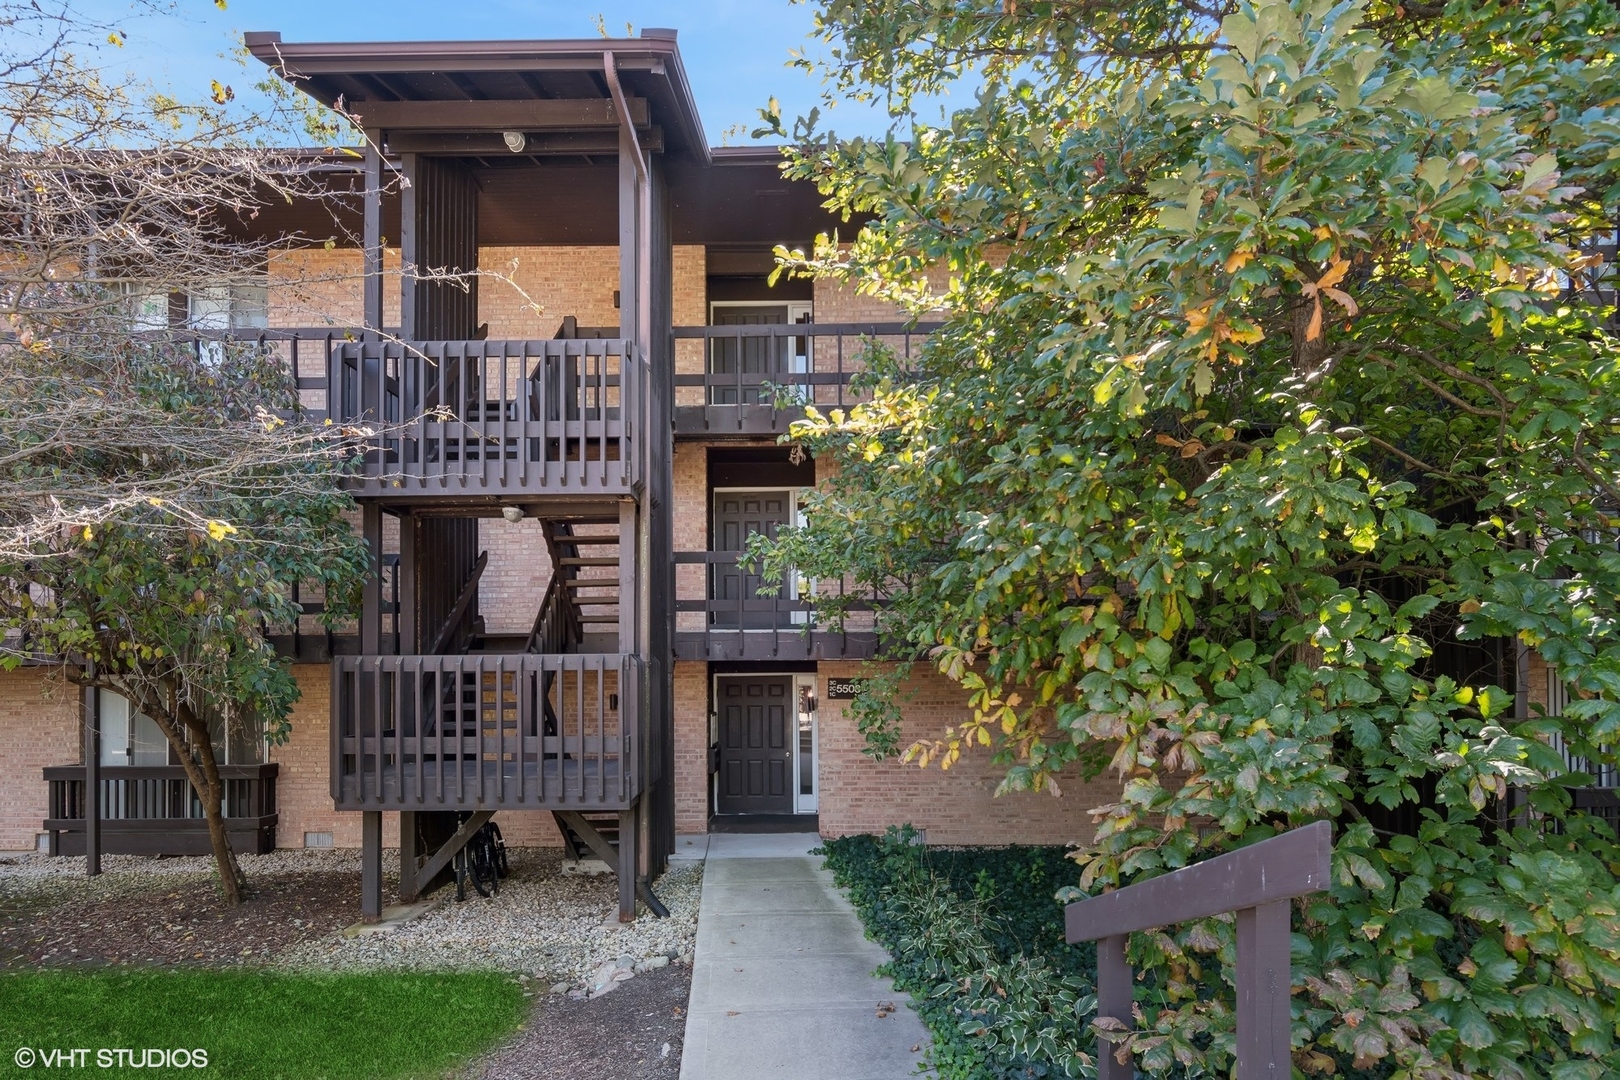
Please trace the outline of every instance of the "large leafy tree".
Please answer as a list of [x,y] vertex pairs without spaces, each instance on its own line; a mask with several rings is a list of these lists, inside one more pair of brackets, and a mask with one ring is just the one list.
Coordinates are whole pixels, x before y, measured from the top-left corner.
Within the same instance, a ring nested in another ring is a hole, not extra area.
[[[871,222],[802,256],[800,266],[946,321],[909,366],[874,351],[871,404],[798,422],[792,433],[840,466],[799,529],[761,552],[812,577],[851,576],[892,600],[881,615],[895,657],[936,664],[971,695],[972,719],[905,752],[946,767],[977,746],[997,756],[1011,788],[1046,788],[1066,766],[1114,770],[1124,787],[1079,855],[1087,890],[1127,883],[1324,816],[1338,822],[1333,892],[1299,905],[1294,1060],[1307,1073],[1369,1068],[1391,1076],[1596,1077],[1620,1072],[1620,847],[1613,827],[1570,810],[1581,762],[1614,765],[1620,730],[1620,385],[1606,270],[1582,245],[1611,228],[1620,194],[1620,79],[1615,8],[1593,0],[1437,3],[823,0],[832,93],[883,98],[899,117],[921,96],[972,84],[973,102],[888,140],[801,138],[788,169],[819,181],[833,206]],[[1136,936],[1131,955],[1149,975],[1125,1047],[1147,1071],[1223,1075],[1231,1063],[1232,995],[1203,954],[1233,947],[1228,922]],[[860,712],[874,753],[902,746],[882,679]],[[1524,674],[1539,657],[1572,689],[1560,716],[1529,700]]]
[[30,662],[56,665],[71,683],[119,692],[161,728],[203,808],[227,903],[243,899],[244,879],[227,839],[218,749],[229,741],[283,740],[299,687],[267,635],[299,619],[292,586],[306,581],[325,593],[328,620],[349,612],[369,563],[338,484],[349,452],[332,429],[307,423],[292,372],[273,348],[171,323],[171,311],[229,303],[234,290],[262,288],[270,240],[256,239],[250,223],[269,202],[322,196],[299,154],[266,151],[258,142],[280,119],[234,108],[230,88],[216,85],[201,103],[189,106],[101,68],[95,51],[123,38],[71,9],[0,1],[0,668]]

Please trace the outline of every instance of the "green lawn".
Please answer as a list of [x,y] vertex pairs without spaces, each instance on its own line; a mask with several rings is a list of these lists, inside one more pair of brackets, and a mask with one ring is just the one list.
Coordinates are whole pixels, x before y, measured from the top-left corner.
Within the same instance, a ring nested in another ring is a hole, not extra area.
[[[113,1075],[376,1080],[437,1076],[515,1030],[526,1012],[526,998],[510,976],[490,973],[295,975],[252,971],[178,970],[84,972],[53,971],[0,974],[0,1076]],[[206,1049],[207,1068],[98,1068],[97,1050]],[[17,1066],[18,1049],[87,1049],[91,1052],[77,1069],[52,1068],[43,1060],[24,1070]]]

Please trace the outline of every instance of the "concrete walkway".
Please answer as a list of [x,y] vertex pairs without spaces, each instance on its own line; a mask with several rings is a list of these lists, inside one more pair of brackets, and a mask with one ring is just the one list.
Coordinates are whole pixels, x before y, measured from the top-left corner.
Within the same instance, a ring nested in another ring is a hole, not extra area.
[[809,850],[820,842],[814,834],[750,835],[710,835],[701,896],[692,986],[680,1080],[898,1080],[916,1075],[931,1038],[910,1008],[908,997],[871,972],[888,959],[883,949],[866,938],[857,914]]

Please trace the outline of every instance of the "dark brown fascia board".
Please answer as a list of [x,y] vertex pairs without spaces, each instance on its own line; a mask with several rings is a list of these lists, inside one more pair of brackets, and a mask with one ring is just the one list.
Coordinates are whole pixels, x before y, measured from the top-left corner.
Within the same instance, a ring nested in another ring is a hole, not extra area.
[[450,70],[534,71],[555,70],[604,71],[606,53],[613,52],[616,68],[622,71],[641,70],[664,76],[676,101],[683,136],[704,165],[712,160],[675,38],[662,32],[637,39],[579,39],[436,42],[288,43],[275,31],[245,32],[243,41],[251,54],[271,68],[295,75],[445,71]]
[[[387,131],[456,132],[551,131],[617,127],[619,121],[613,101],[606,98],[571,99],[432,101],[367,101],[350,103],[349,108],[364,128]],[[630,98],[627,102],[632,121],[638,128],[649,125],[650,111],[646,99]]]
[[739,164],[768,163],[782,160],[789,147],[781,144],[714,147],[709,151],[715,164]]

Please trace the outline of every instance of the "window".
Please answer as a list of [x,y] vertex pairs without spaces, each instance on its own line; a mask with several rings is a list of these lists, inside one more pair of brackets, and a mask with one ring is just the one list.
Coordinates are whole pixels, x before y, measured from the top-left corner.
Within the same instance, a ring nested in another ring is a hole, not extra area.
[[169,746],[166,738],[156,723],[148,716],[132,709],[129,700],[109,690],[99,690],[100,745],[100,765],[105,766],[163,766],[169,764]]
[[140,331],[178,329],[183,304],[184,328],[211,331],[251,332],[268,328],[268,286],[262,279],[229,284],[200,286],[184,293],[176,293],[135,282],[126,282],[120,287],[133,330]]
[[[104,767],[127,766],[164,766],[170,764],[170,748],[166,737],[152,717],[131,708],[129,700],[113,691],[99,690],[100,764]],[[239,722],[227,725],[222,716],[215,714],[208,719],[217,762],[221,764],[258,764],[264,761],[264,740],[256,724]]]

